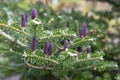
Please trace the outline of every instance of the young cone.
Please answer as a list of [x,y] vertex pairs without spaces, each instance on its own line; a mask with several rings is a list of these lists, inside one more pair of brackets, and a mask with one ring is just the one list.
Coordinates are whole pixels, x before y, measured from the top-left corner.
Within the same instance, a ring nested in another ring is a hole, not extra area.
[[79,31],[79,37],[81,37],[82,39],[83,35],[83,27],[81,27]]
[[31,18],[34,19],[37,17],[37,11],[34,7],[31,12]]
[[44,52],[47,56],[48,53],[49,43],[50,42],[46,41],[44,47]]
[[83,26],[83,36],[84,38],[87,34],[87,25],[85,23]]
[[35,52],[37,40],[36,41],[36,36],[33,36],[32,41],[32,46],[31,47],[33,48],[31,48],[34,55]]
[[64,43],[64,49],[62,50],[67,50],[68,48],[68,40],[65,40]]
[[25,25],[26,27],[27,16],[24,12],[21,16],[21,27],[24,32]]
[[88,48],[87,46],[87,57],[89,60],[90,57],[91,49],[90,45]]
[[48,54],[49,57],[52,53],[53,48],[53,44],[51,43],[49,43]]

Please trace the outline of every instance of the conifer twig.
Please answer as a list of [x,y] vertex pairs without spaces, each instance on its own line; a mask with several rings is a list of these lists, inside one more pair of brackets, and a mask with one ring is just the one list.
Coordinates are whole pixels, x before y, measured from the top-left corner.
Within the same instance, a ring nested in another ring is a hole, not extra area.
[[15,43],[20,46],[23,47],[27,47],[27,45],[25,45],[25,44],[18,40],[17,40],[11,36],[7,34],[3,31],[0,29],[0,35],[7,39],[8,40]]
[[86,67],[85,67],[77,69],[78,70],[76,71],[81,70],[87,69],[94,68],[93,66],[88,66]]
[[27,63],[27,64],[29,68],[40,69],[52,70],[54,68],[44,66],[40,66],[39,68],[39,66],[35,66],[29,63]]
[[53,63],[58,64],[58,62],[52,59],[48,58],[42,57],[35,55],[26,54],[27,57],[35,57],[39,59],[41,59],[52,62]]
[[24,32],[23,31],[18,29],[11,26],[6,25],[4,24],[0,24],[0,27],[4,27],[3,26],[7,28],[9,28],[17,32],[23,33],[24,35],[29,36],[30,36],[28,33]]
[[103,60],[103,57],[99,56],[101,57],[97,57],[88,59],[88,58],[78,60],[75,62],[81,62],[85,61],[89,60],[87,61],[92,60]]
[[39,38],[40,42],[41,40],[54,39],[58,39],[62,37],[62,36],[65,37],[65,36],[68,37],[74,36],[73,37],[75,36],[72,34],[66,34],[62,35],[56,35],[43,37]]

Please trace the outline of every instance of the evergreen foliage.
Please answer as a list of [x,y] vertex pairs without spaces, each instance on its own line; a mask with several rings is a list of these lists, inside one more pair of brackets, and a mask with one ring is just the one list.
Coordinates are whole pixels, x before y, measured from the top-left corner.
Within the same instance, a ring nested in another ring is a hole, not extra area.
[[[21,80],[94,80],[103,80],[101,79],[108,80],[112,80],[113,76],[112,78],[109,73],[106,72],[109,71],[116,70],[118,67],[117,63],[112,61],[105,60],[104,57],[106,55],[103,49],[105,45],[102,41],[106,36],[104,34],[104,28],[105,30],[104,24],[96,24],[99,22],[94,22],[90,19],[85,16],[80,15],[78,12],[67,13],[63,12],[57,13],[50,8],[50,7],[46,5],[42,5],[40,6],[36,5],[37,14],[38,15],[31,19],[31,15],[29,14],[28,13],[31,13],[32,7],[26,12],[18,7],[15,11],[13,11],[13,18],[11,17],[9,18],[10,15],[2,9],[0,9],[1,10],[2,10],[4,14],[1,14],[0,21],[0,65],[0,71],[0,77],[2,78],[11,74],[20,73],[22,74]],[[87,36],[81,37],[79,35],[79,29],[82,27],[84,23],[86,23],[88,27],[87,28]],[[23,13],[27,13],[27,23],[26,21],[26,26],[24,26],[24,30],[21,29],[21,16],[19,16]],[[52,43],[49,49],[51,54],[48,57],[48,55],[44,53],[44,45],[46,41],[49,41],[49,46],[51,42]],[[86,49],[89,47],[87,46],[91,46],[91,52],[89,56],[89,58]],[[66,40],[69,42],[65,45],[68,45],[68,49],[64,49],[64,41]],[[79,53],[77,50],[78,47],[82,47],[83,51]],[[119,78],[119,74],[117,74],[116,76],[115,74],[115,79],[118,80]],[[16,6],[16,1],[9,10],[6,11],[12,10],[11,8]],[[21,11],[17,14],[14,13],[18,11]],[[1,3],[4,4],[8,4],[5,2]],[[8,21],[13,20],[13,23]],[[36,38],[32,41],[33,37],[35,37]],[[30,47],[34,47],[34,51],[33,48]]]

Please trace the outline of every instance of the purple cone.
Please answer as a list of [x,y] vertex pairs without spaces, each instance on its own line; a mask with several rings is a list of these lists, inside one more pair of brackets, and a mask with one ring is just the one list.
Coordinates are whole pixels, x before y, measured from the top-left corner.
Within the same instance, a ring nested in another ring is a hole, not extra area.
[[83,36],[84,38],[87,34],[87,25],[85,23],[83,26]]
[[68,48],[68,40],[65,40],[64,43],[64,49],[63,50],[69,49]]
[[79,31],[79,37],[83,37],[83,28],[81,27]]
[[85,24],[80,28],[79,33],[79,37],[85,37],[87,34],[87,25]]
[[27,17],[25,13],[24,12],[21,16],[21,27],[25,27],[26,25],[26,23]]
[[79,53],[82,52],[82,47],[77,47],[77,50]]
[[26,21],[27,23],[27,15],[25,13]]
[[48,53],[49,43],[50,42],[46,41],[44,47],[44,52],[47,56]]
[[89,47],[91,46],[87,47],[87,54],[91,53],[91,47]]
[[34,52],[36,48],[36,44],[37,40],[36,41],[36,36],[33,36],[32,43],[32,52]]
[[53,54],[52,53],[53,48],[53,44],[51,43],[49,43],[48,54],[49,55]]
[[37,14],[37,11],[34,7],[31,12],[31,17],[32,19],[36,18]]

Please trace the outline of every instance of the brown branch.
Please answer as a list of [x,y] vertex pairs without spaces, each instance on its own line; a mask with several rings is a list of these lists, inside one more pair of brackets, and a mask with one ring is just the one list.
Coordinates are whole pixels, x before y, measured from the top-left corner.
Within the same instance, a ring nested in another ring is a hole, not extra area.
[[40,66],[35,66],[31,64],[27,63],[28,67],[30,68],[39,69],[52,70],[53,68],[45,66],[42,66],[38,67]]

